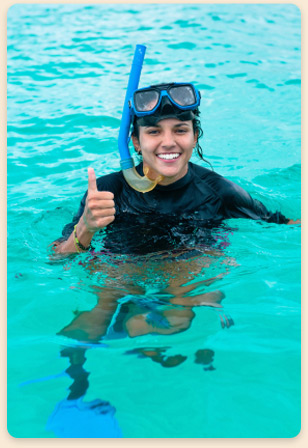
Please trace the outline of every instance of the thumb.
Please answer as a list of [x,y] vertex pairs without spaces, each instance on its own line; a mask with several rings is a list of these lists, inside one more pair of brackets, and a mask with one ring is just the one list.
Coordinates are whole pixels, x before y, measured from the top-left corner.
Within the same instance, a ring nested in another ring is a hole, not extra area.
[[88,168],[88,192],[92,191],[93,192],[97,191],[97,189],[96,178],[95,173],[93,168]]

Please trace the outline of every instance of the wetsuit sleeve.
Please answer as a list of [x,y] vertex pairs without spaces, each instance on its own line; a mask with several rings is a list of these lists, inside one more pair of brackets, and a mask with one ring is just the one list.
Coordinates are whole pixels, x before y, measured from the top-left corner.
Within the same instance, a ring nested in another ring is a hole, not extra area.
[[284,215],[277,211],[273,213],[268,210],[260,201],[252,198],[249,193],[235,183],[225,179],[226,182],[224,187],[223,200],[224,212],[227,218],[245,218],[257,220],[262,220],[270,223],[285,224],[289,221]]

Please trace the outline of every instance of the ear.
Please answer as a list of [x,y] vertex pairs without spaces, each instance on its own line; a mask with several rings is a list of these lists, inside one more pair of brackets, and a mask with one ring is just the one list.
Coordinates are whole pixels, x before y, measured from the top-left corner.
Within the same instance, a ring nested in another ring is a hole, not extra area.
[[197,130],[194,135],[194,145],[196,145],[197,144],[199,132]]
[[132,136],[132,140],[133,144],[134,147],[136,152],[139,153],[141,152],[140,144],[138,138],[136,136]]

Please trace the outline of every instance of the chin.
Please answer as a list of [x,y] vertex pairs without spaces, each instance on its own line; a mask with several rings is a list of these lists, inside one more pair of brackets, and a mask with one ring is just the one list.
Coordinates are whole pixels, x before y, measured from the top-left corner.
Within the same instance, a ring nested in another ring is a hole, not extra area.
[[156,166],[152,165],[148,174],[148,176],[152,179],[156,178],[159,175],[163,176],[168,179],[168,177],[171,181],[173,178],[179,179],[185,175],[187,171],[184,167],[174,166],[169,165],[163,166]]
[[181,171],[172,169],[164,169],[166,170],[161,170],[161,172],[160,174],[167,178],[180,178],[184,176],[185,174],[184,175]]

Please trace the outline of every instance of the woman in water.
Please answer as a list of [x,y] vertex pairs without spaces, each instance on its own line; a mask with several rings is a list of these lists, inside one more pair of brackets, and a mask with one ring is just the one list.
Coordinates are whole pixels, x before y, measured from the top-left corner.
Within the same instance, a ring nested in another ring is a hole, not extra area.
[[[201,271],[217,261],[227,266],[235,262],[226,257],[221,261],[227,237],[221,243],[221,228],[226,235],[223,220],[231,218],[246,218],[280,224],[292,224],[300,222],[288,219],[279,212],[272,213],[260,202],[254,199],[239,186],[211,170],[190,162],[194,148],[203,160],[202,150],[199,143],[202,132],[199,119],[200,94],[192,84],[184,83],[178,84],[173,83],[153,86],[135,91],[130,105],[133,125],[132,139],[135,149],[142,157],[142,162],[136,167],[139,174],[147,173],[149,179],[159,179],[157,186],[151,191],[144,193],[137,191],[127,183],[121,171],[96,178],[92,167],[88,172],[88,190],[81,202],[79,210],[72,222],[64,227],[61,238],[53,243],[54,252],[64,254],[90,251],[92,258],[91,265],[96,271],[101,269],[106,275],[103,288],[97,289],[98,303],[91,311],[80,314],[60,333],[79,340],[97,342],[104,336],[125,333],[132,337],[149,333],[171,334],[188,329],[194,316],[192,307],[203,305],[221,309],[220,303],[224,296],[222,292],[215,291],[193,295],[194,287],[210,285],[227,273],[220,273],[198,283],[189,284]],[[101,254],[107,254],[111,261],[102,267],[96,259],[97,252],[95,246],[100,234],[103,247]],[[147,282],[154,282],[158,288],[155,301],[144,300]],[[114,254],[136,255],[140,257],[124,263],[111,260]],[[232,326],[232,319],[220,313],[222,326]]]

